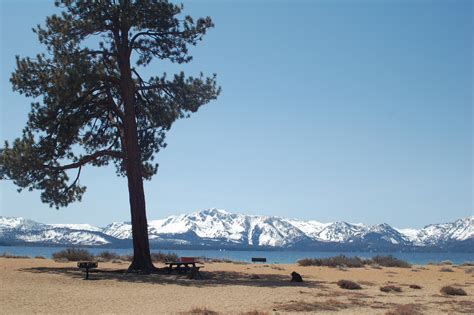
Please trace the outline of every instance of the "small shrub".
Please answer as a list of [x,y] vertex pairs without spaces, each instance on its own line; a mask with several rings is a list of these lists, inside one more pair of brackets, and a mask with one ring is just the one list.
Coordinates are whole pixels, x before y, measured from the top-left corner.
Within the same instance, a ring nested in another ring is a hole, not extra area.
[[453,262],[449,260],[445,260],[443,261],[442,261],[438,264],[441,265],[453,265]]
[[444,267],[440,269],[440,272],[454,272],[453,269],[452,269],[448,267]]
[[351,268],[358,268],[363,267],[366,263],[366,261],[359,257],[348,257],[344,255],[337,256],[325,258],[306,258],[298,261],[299,266],[317,266],[338,267],[342,267],[340,266]]
[[440,292],[446,295],[455,295],[464,296],[468,294],[464,291],[464,290],[460,288],[456,288],[451,286],[445,286],[441,288]]
[[178,257],[177,254],[173,253],[165,253],[159,252],[155,252],[150,254],[153,262],[160,262],[177,261]]
[[115,259],[110,262],[118,264],[122,263],[122,260],[118,259]]
[[131,254],[127,255],[121,255],[119,258],[120,260],[129,262],[133,260],[133,255],[129,255]]
[[357,283],[353,281],[347,280],[341,280],[337,282],[337,284],[338,286],[343,289],[354,290],[362,289],[362,287]]
[[245,261],[234,260],[225,258],[217,258],[201,257],[197,257],[195,258],[203,262],[214,263],[225,263],[238,264],[242,265],[245,264],[249,264],[249,262]]
[[380,287],[380,291],[388,293],[391,292],[400,292],[402,291],[400,287],[392,285],[388,285]]
[[32,257],[19,255],[12,254],[5,252],[4,252],[0,257],[4,258],[21,259],[28,259]]
[[219,313],[215,311],[207,309],[208,308],[202,307],[196,307],[187,312],[182,313],[180,314],[198,315],[218,315]]
[[411,264],[403,260],[396,258],[395,257],[390,255],[388,256],[378,256],[380,255],[372,257],[371,261],[379,266],[390,267],[411,268]]
[[299,260],[296,262],[301,266],[318,266],[316,259],[306,258]]
[[215,258],[201,257],[200,260],[205,262],[216,263],[232,263],[233,261],[229,259],[223,258]]
[[465,262],[460,265],[461,266],[474,266],[474,262],[468,262],[470,261],[466,262]]
[[45,257],[40,255],[33,257],[36,259],[45,259]]
[[119,255],[115,253],[108,251],[104,251],[96,255],[97,260],[102,261],[100,262],[105,262],[120,258],[119,257]]
[[358,257],[348,257],[344,255],[337,256],[326,258],[307,258],[299,260],[298,263],[301,266],[316,266],[339,267],[358,268],[363,267],[366,265],[370,265],[373,267],[371,268],[380,269],[382,265],[384,267],[392,267],[411,268],[411,264],[407,262],[394,257],[390,255],[388,256],[375,256],[370,259],[365,259]]
[[418,305],[410,304],[406,304],[402,305],[397,305],[393,311],[390,311],[385,314],[387,315],[419,315],[423,314],[419,311],[419,307]]
[[411,288],[414,289],[422,289],[422,287],[418,285],[414,284],[408,286]]
[[52,254],[53,259],[59,261],[65,261],[63,260],[70,261],[89,261],[94,260],[94,256],[88,251],[84,249],[81,249],[69,248]]
[[472,274],[474,274],[474,268],[467,268],[466,270],[465,268],[465,273]]
[[276,270],[286,270],[283,268],[275,265],[271,265],[270,268]]
[[[352,305],[351,304],[342,302],[334,299],[329,299],[325,301],[312,302],[308,302],[300,300],[298,301],[293,300],[286,304],[283,304],[278,307],[278,311],[282,311],[285,313],[289,312],[290,313],[300,312],[311,313],[317,313],[326,311],[331,311],[333,312],[348,308]],[[274,313],[279,315],[279,312]]]

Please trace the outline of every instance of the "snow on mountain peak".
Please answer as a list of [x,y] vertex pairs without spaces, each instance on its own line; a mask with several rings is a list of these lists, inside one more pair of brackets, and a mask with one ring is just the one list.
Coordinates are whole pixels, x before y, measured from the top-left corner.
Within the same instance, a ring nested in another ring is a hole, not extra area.
[[16,228],[29,229],[33,229],[43,225],[43,224],[35,222],[35,221],[27,219],[20,217],[0,217],[0,229],[9,229]]
[[[345,222],[322,223],[314,220],[307,221],[269,216],[236,214],[218,208],[210,208],[204,210],[182,215],[173,215],[163,219],[149,221],[149,238],[151,242],[169,241],[175,244],[200,244],[206,242],[247,246],[260,246],[283,247],[314,242],[336,244],[370,244],[390,244],[398,246],[436,246],[447,242],[456,241],[462,242],[474,238],[474,216],[458,220],[452,223],[426,225],[423,229],[395,229],[386,223],[377,225],[354,224]],[[44,224],[22,218],[0,217],[0,239],[15,239],[28,242],[43,242],[55,244],[101,245],[122,240],[130,240],[132,236],[131,222],[114,222],[103,228],[98,228],[88,224]]]

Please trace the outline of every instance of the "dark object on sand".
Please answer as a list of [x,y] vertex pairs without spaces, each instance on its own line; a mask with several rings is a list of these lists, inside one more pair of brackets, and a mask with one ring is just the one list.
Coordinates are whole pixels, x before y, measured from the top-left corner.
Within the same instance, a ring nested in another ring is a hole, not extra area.
[[89,280],[89,269],[97,268],[98,267],[98,263],[97,262],[89,261],[83,261],[77,263],[78,268],[84,269],[86,273],[86,275],[85,280]]
[[290,280],[293,282],[303,282],[303,280],[300,274],[296,272],[293,271],[291,274],[292,279]]
[[380,287],[380,291],[387,293],[392,292],[402,292],[401,287],[400,287],[393,285],[388,285]]
[[337,282],[337,284],[338,286],[343,289],[354,290],[362,289],[362,287],[357,283],[353,281],[347,280],[341,280]]
[[441,288],[440,292],[446,295],[455,295],[464,296],[468,294],[461,288],[458,288],[450,286],[446,286]]
[[253,262],[265,262],[267,261],[265,257],[252,257],[251,260]]
[[411,288],[414,289],[422,289],[422,287],[418,285],[414,284],[408,286]]
[[256,275],[257,274],[252,274],[250,277],[250,279],[260,279],[260,276]]

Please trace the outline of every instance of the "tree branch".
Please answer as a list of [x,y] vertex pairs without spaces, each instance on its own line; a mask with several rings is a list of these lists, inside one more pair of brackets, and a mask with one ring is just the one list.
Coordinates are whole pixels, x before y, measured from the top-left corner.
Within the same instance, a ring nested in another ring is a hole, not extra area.
[[141,32],[137,33],[131,38],[129,46],[131,50],[132,48],[133,50],[133,46],[137,38],[144,35],[150,36],[151,35],[160,35],[160,33],[147,31],[143,31],[145,32]]
[[166,85],[160,84],[154,84],[152,85],[147,85],[149,86],[142,85],[142,86],[137,88],[137,90],[141,91],[150,90],[161,88],[162,88],[162,89],[166,87]]
[[118,151],[108,150],[101,150],[103,151],[98,151],[90,155],[87,155],[83,157],[77,162],[66,165],[60,166],[43,165],[43,167],[52,169],[57,170],[65,170],[77,168],[82,166],[100,157],[105,156],[109,156],[117,158],[123,158],[123,154],[122,153]]
[[82,166],[79,166],[77,175],[75,179],[72,184],[65,189],[63,193],[66,193],[70,189],[75,186],[78,181],[80,177]]
[[107,106],[120,118],[123,123],[124,120],[124,114],[117,105],[114,100],[111,92],[109,87],[106,87],[107,102]]
[[95,50],[91,50],[93,51],[87,51],[86,54],[89,55],[95,55],[99,54],[105,56],[107,56],[114,55],[114,54],[107,51]]

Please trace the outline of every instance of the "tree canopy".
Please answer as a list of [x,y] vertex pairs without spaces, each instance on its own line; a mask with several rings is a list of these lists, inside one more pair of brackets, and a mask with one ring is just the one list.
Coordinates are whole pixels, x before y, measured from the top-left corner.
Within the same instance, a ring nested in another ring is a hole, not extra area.
[[54,3],[63,10],[59,14],[48,17],[44,26],[37,25],[33,30],[47,50],[33,57],[16,57],[16,69],[10,78],[14,90],[34,99],[22,136],[11,143],[6,142],[0,153],[0,178],[12,180],[20,189],[40,190],[42,201],[56,207],[62,207],[80,199],[87,188],[78,182],[84,165],[103,166],[113,163],[119,176],[130,175],[134,158],[138,160],[140,178],[148,180],[157,172],[158,165],[154,160],[155,153],[166,146],[165,135],[175,121],[188,116],[218,96],[220,89],[217,85],[215,76],[186,76],[183,72],[167,76],[164,72],[144,79],[140,73],[142,68],[149,66],[152,60],[166,60],[179,64],[191,62],[189,47],[196,45],[213,25],[210,17],[196,19],[182,14],[183,6],[159,0],[82,1],[64,0]]

